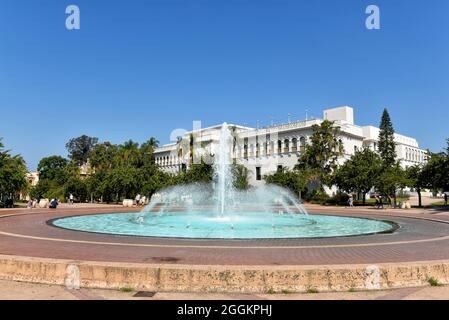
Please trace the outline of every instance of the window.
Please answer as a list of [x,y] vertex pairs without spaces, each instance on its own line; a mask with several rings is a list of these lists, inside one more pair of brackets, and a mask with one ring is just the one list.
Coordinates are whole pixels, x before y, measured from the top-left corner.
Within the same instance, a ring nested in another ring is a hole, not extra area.
[[284,171],[283,170],[283,166],[282,165],[278,165],[277,167],[277,171],[280,172]]
[[301,137],[300,140],[300,152],[304,152],[305,150],[306,141],[305,137]]
[[284,153],[289,153],[289,141],[290,140],[286,139],[284,141]]
[[278,154],[281,154],[282,152],[282,141],[280,140],[278,140]]
[[292,140],[292,151],[293,153],[297,152],[297,140],[298,139],[294,138]]
[[261,181],[262,180],[261,171],[261,167],[256,167],[256,179],[257,181]]

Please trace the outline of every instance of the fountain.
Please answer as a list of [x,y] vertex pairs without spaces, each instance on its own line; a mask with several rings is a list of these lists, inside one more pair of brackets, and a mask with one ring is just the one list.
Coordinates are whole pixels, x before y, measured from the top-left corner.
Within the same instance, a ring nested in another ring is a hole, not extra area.
[[330,237],[377,233],[392,230],[392,225],[383,221],[355,218],[320,215],[310,216],[292,192],[277,185],[265,185],[244,190],[235,189],[232,167],[232,152],[234,139],[228,126],[225,122],[222,126],[219,140],[214,150],[214,178],[211,184],[198,183],[173,186],[159,192],[141,212],[124,214],[106,214],[64,218],[53,221],[54,225],[70,229],[113,234],[161,237],[207,239],[274,239]]
[[293,193],[286,189],[273,185],[267,185],[247,190],[237,190],[234,186],[234,178],[232,170],[232,162],[233,136],[226,122],[221,127],[220,138],[214,149],[214,180],[212,186],[205,184],[195,184],[174,186],[166,189],[160,192],[158,197],[153,198],[151,202],[142,210],[142,214],[153,213],[158,206],[158,213],[169,212],[178,209],[184,210],[188,213],[194,213],[195,210],[208,209],[208,214],[214,214],[220,218],[224,218],[237,215],[248,214],[248,212],[280,212],[275,209],[281,207],[281,211],[291,214],[300,214],[307,215],[307,211],[298,201]]

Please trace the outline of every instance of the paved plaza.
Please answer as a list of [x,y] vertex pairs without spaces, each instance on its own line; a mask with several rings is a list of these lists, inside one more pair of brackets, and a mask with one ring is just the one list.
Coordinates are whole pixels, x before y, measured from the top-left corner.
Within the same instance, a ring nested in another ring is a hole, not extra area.
[[[1,210],[0,215],[0,261],[3,298],[84,299],[135,299],[131,292],[116,290],[130,282],[130,289],[158,291],[153,299],[367,299],[412,299],[443,298],[449,295],[447,287],[429,287],[428,278],[431,274],[438,274],[437,280],[447,283],[449,252],[449,211],[439,209],[381,210],[365,207],[348,208],[306,205],[310,214],[324,214],[386,220],[397,224],[398,228],[392,233],[330,238],[245,240],[213,240],[162,238],[112,235],[68,230],[53,226],[51,220],[62,217],[119,212],[139,212],[139,208],[125,209],[119,206],[78,206],[62,206],[56,210],[42,209],[23,209]],[[81,268],[85,286],[80,290],[69,290],[63,287],[67,265],[76,265]],[[373,280],[375,290],[363,290],[368,287],[366,271],[371,265],[378,269],[378,280]],[[289,292],[304,292],[314,283],[321,292],[317,294],[293,293]],[[267,294],[267,285],[275,285],[277,294]],[[112,290],[100,290],[95,288],[116,289]],[[138,288],[142,284],[147,287]]]
[[244,240],[210,240],[155,238],[88,233],[58,228],[48,224],[49,220],[68,216],[125,211],[120,207],[59,209],[55,211],[44,209],[2,211],[0,221],[0,254],[32,257],[112,262],[185,264],[204,265],[331,265],[425,261],[449,259],[449,212],[425,209],[399,210],[378,210],[370,208],[340,208],[309,205],[307,210],[313,214],[330,214],[382,219],[398,223],[402,227],[394,233],[335,238],[304,239]]

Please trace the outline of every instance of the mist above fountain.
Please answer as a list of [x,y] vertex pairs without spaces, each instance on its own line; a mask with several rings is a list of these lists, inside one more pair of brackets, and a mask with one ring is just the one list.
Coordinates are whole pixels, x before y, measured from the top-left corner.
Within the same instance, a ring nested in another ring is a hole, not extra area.
[[157,197],[153,197],[151,202],[143,209],[142,213],[158,212],[159,213],[179,211],[190,213],[201,211],[221,217],[225,217],[228,215],[256,213],[270,213],[307,214],[306,210],[299,202],[291,191],[276,185],[265,185],[258,187],[252,187],[247,190],[239,190],[234,187],[234,178],[232,167],[233,161],[232,157],[234,144],[234,137],[226,122],[221,127],[219,142],[213,147],[214,161],[214,172],[212,184],[197,183],[173,186],[159,192]]

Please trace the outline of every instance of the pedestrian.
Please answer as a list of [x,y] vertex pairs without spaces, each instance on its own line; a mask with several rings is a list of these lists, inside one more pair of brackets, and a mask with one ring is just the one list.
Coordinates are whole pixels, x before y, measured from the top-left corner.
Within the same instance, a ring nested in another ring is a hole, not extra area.
[[141,195],[139,194],[137,194],[135,198],[136,204],[138,207],[140,204]]
[[33,207],[33,200],[31,199],[29,199],[27,203],[27,209],[32,209]]
[[383,198],[382,196],[379,196],[379,202],[380,200],[379,207],[382,209],[384,209],[384,205]]
[[52,209],[57,209],[58,204],[59,204],[57,199],[52,199],[52,202],[51,200],[49,208]]
[[69,198],[69,202],[72,206],[74,203],[74,198],[73,194],[70,194]]
[[353,197],[351,194],[348,199],[348,204],[351,209],[353,206]]

